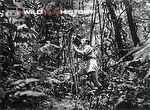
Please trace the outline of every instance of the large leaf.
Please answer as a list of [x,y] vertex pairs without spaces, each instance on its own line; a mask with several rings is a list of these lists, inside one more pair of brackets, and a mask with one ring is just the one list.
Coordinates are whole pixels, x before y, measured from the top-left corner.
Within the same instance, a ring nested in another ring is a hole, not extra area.
[[12,85],[17,85],[24,82],[24,80],[18,80],[14,82],[12,82]]
[[16,91],[15,96],[22,96],[26,95],[26,96],[39,97],[48,96],[46,94],[42,92],[30,91],[26,91],[22,92],[17,92]]
[[147,56],[150,57],[150,44],[147,44],[147,45],[138,51],[134,54],[134,59],[137,59],[141,57],[146,58]]
[[127,84],[124,83],[117,85],[119,88],[124,89],[126,88],[136,90],[136,87],[131,85],[132,84]]
[[31,78],[23,80],[18,80],[12,83],[13,85],[17,85],[23,83],[29,84],[30,83],[39,81],[39,79]]
[[144,59],[148,57],[149,59],[150,55],[150,38],[149,36],[146,40],[146,41],[140,50],[139,50],[133,54],[134,56],[135,61],[136,59],[143,58]]
[[26,84],[34,82],[38,82],[39,80],[40,79],[30,78],[25,80]]
[[62,83],[62,81],[60,81],[54,78],[48,77],[47,76],[47,80],[48,80],[50,84],[55,83]]
[[121,95],[118,99],[115,105],[116,108],[121,102],[123,102],[126,96],[125,95]]
[[148,71],[148,72],[144,78],[143,81],[144,83],[147,79],[148,81],[148,79],[150,76],[150,71]]

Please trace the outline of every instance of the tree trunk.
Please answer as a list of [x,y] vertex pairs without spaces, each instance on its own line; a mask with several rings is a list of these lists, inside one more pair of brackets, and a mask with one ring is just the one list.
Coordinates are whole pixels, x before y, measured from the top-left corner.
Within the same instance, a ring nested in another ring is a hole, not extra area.
[[139,37],[138,39],[137,32],[136,27],[137,27],[135,22],[134,21],[134,20],[132,16],[132,4],[131,6],[128,0],[123,0],[126,10],[128,20],[129,26],[131,33],[132,39],[134,43],[134,46],[138,46],[136,45],[140,43]]
[[121,58],[124,54],[124,51],[123,54],[120,50],[124,49],[123,48],[123,44],[120,32],[122,29],[121,22],[118,21],[120,20],[118,20],[113,7],[112,2],[111,0],[106,0],[106,6],[108,7],[109,13],[111,17],[113,23],[115,34],[115,40],[118,46],[119,51],[119,55]]
[[[90,36],[90,45],[92,45],[93,34],[94,26],[95,26],[96,14],[97,13],[93,12],[91,18],[91,23]],[[93,10],[97,11],[96,10],[96,7],[95,0],[93,0]]]

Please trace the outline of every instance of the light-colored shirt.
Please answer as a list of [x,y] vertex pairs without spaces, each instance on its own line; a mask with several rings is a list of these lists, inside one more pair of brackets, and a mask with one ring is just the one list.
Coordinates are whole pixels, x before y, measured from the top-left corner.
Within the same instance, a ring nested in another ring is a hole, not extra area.
[[83,51],[86,56],[87,54],[87,57],[96,58],[96,54],[95,56],[93,49],[90,45],[85,45]]
[[80,62],[80,69],[84,69],[88,72],[92,72],[93,71],[97,72],[98,70],[97,62],[96,59],[96,55],[94,53],[93,48],[89,45],[85,45],[83,49],[83,51],[86,57],[87,57],[91,58],[89,59],[84,60],[81,64]]

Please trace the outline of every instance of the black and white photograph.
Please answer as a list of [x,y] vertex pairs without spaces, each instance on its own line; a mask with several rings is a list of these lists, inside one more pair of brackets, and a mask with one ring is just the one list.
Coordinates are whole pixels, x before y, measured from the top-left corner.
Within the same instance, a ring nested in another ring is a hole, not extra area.
[[150,0],[0,0],[0,110],[150,110]]

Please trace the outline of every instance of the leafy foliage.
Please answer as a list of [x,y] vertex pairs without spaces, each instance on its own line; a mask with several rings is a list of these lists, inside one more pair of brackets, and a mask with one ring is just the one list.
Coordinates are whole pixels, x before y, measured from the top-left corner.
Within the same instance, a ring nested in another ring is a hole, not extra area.
[[[149,25],[149,7],[147,11],[146,9],[149,5],[149,1],[135,0],[132,1],[131,5],[133,9],[132,14],[133,19],[137,27],[137,34],[141,42],[142,43],[135,47],[134,44],[132,34],[130,33],[131,29],[128,25],[128,20],[125,7],[122,0],[106,0],[100,1],[96,0],[95,5],[93,1],[87,0],[84,2],[75,2],[70,8],[70,0],[64,2],[68,3],[64,8],[63,4],[56,1],[51,2],[47,1],[33,1],[25,0],[18,3],[12,1],[13,4],[2,1],[0,3],[0,10],[3,14],[11,5],[21,6],[20,5],[30,9],[39,9],[42,7],[47,7],[51,9],[57,9],[62,8],[70,9],[74,8],[81,9],[94,9],[99,13],[95,14],[78,14],[74,16],[68,14],[54,15],[32,15],[24,16],[23,19],[11,19],[4,16],[0,18],[0,107],[3,109],[15,108],[20,107],[25,107],[29,109],[51,109],[76,110],[81,109],[104,110],[125,109],[125,107],[132,109],[136,108],[149,109],[150,102],[149,87],[150,82],[149,78],[150,74],[149,67],[149,56],[150,51],[149,46],[149,34],[150,30]],[[99,80],[104,87],[100,90],[95,90],[93,85],[90,81],[91,76],[83,76],[78,83],[73,80],[75,72],[78,70],[78,62],[75,61],[73,51],[71,47],[72,45],[72,38],[73,34],[83,34],[80,36],[90,38],[92,34],[92,42],[95,46],[95,50],[99,67]],[[121,39],[121,44],[123,48],[118,47],[116,36],[117,31],[120,33]],[[120,30],[115,31],[115,26],[121,26]],[[107,1],[111,2],[110,4],[111,10],[108,9]],[[112,20],[112,11],[115,17]],[[93,20],[91,24],[91,16]]]

